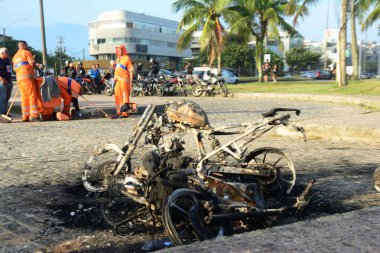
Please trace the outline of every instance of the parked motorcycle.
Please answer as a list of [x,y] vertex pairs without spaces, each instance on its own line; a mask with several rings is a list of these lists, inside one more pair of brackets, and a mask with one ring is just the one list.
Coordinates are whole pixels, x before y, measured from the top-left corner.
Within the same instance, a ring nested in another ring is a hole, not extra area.
[[111,96],[114,94],[114,90],[115,82],[113,78],[109,78],[111,79],[106,79],[104,80],[105,88],[104,90],[106,95]]
[[192,90],[192,95],[196,97],[200,97],[204,92],[206,96],[212,96],[216,94],[221,94],[221,96],[226,97],[228,93],[228,90],[223,78],[219,76],[215,76],[215,74],[211,73],[208,74],[211,76],[210,80],[205,81],[197,77],[194,77],[195,85],[193,85]]
[[168,83],[167,81],[164,86],[164,94],[175,95],[178,90],[185,96],[187,96],[187,94],[186,83],[182,81],[185,80],[186,82],[186,76],[184,75],[178,75],[180,76],[175,75],[171,75]]
[[131,96],[134,97],[139,95],[148,96],[162,96],[164,95],[163,84],[163,80],[155,76],[147,75],[146,76],[138,74],[136,81],[132,88],[131,92]]
[[101,94],[101,92],[105,89],[105,85],[104,80],[96,80],[92,79],[88,74],[86,77],[83,77],[80,83],[84,92],[88,95],[97,94]]

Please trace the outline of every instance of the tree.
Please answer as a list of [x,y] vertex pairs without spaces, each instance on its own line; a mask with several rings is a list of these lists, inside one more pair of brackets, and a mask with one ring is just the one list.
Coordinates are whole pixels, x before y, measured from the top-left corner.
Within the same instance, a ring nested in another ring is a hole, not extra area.
[[338,39],[338,54],[339,60],[338,60],[336,76],[337,83],[339,87],[342,87],[347,85],[346,71],[346,54],[347,32],[347,6],[348,0],[342,0],[341,3],[340,23]]
[[320,64],[320,60],[322,55],[319,53],[314,52],[302,46],[292,48],[288,51],[285,54],[285,58],[288,65],[292,67],[292,69],[299,71],[308,70],[308,67],[314,69],[318,68]]
[[222,54],[222,64],[225,68],[229,68],[234,70],[241,74],[252,74],[253,67],[255,66],[254,61],[255,61],[254,56],[254,50],[249,47],[241,38],[236,35],[228,35],[226,39],[226,44],[223,49]]
[[188,28],[180,36],[178,40],[177,47],[179,50],[183,50],[187,48],[191,42],[192,37],[195,31],[202,30],[202,33],[200,39],[201,51],[208,51],[210,67],[212,66],[215,58],[217,58],[218,72],[219,74],[221,71],[221,55],[224,44],[224,39],[225,29],[222,24],[224,20],[228,22],[228,19],[236,15],[234,10],[229,8],[232,0],[178,0],[173,3],[176,12],[183,10],[184,12],[183,16],[179,24],[177,31],[180,31],[184,28]]
[[[362,24],[362,30],[365,30],[372,25],[376,20],[380,19],[380,1],[378,0],[361,0],[360,3],[364,11],[369,11],[369,13]],[[371,7],[373,7],[371,11],[370,12]]]
[[356,22],[356,18],[358,14],[358,2],[360,1],[353,0],[349,0],[350,2],[350,21],[351,41],[352,60],[353,72],[351,78],[353,80],[358,80],[359,78],[359,58],[357,42]]
[[266,37],[270,34],[277,39],[280,45],[281,45],[279,30],[280,29],[287,32],[292,36],[293,36],[299,33],[289,24],[285,20],[286,13],[285,11],[288,1],[276,0],[236,0],[237,5],[235,8],[240,11],[241,17],[232,24],[232,30],[236,30],[240,33],[252,35],[256,41],[255,55],[256,59],[256,65],[259,75],[259,82],[263,82],[262,69],[262,63]]

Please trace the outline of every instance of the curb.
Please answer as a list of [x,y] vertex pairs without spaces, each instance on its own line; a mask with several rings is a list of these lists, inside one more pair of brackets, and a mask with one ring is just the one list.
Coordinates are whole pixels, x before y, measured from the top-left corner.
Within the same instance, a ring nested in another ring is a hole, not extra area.
[[[304,133],[306,137],[306,140],[321,139],[326,139],[334,141],[360,142],[369,144],[380,143],[380,129],[373,128],[357,127],[343,127],[327,125],[321,125],[303,124]],[[286,127],[279,127],[276,131],[275,135],[288,137],[303,138],[305,137],[299,132],[291,130]]]
[[361,106],[380,108],[380,97],[374,95],[373,99],[369,99],[364,97],[359,97],[349,96],[345,97],[344,95],[338,96],[325,95],[305,94],[290,94],[268,93],[234,93],[230,96],[238,98],[247,98],[266,99],[270,99],[295,100],[321,102],[335,103],[344,104],[348,104],[352,105]]

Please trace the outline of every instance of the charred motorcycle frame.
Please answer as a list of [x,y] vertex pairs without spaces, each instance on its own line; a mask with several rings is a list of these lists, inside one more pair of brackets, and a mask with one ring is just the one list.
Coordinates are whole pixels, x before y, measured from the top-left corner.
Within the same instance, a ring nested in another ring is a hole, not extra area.
[[[162,223],[173,243],[177,245],[253,229],[263,223],[267,223],[269,217],[280,215],[289,210],[302,210],[309,202],[308,194],[313,184],[312,180],[302,194],[297,197],[293,205],[284,205],[284,201],[291,192],[296,182],[296,172],[292,160],[280,150],[272,147],[264,147],[251,150],[248,145],[278,125],[289,125],[290,112],[300,113],[298,109],[276,108],[262,114],[263,118],[254,123],[249,123],[213,128],[209,125],[206,113],[196,104],[189,101],[167,105],[164,113],[157,113],[155,105],[149,105],[127,141],[121,148],[114,144],[107,144],[97,148],[85,164],[82,176],[83,183],[86,189],[100,194],[101,210],[106,222],[115,229],[122,226],[137,228]],[[196,142],[196,155],[185,149],[185,138],[190,134]],[[140,159],[135,159],[133,155],[139,144],[146,150]],[[227,141],[221,142],[222,137],[228,137]],[[144,135],[144,144],[139,143]],[[151,144],[151,150],[146,149]]]

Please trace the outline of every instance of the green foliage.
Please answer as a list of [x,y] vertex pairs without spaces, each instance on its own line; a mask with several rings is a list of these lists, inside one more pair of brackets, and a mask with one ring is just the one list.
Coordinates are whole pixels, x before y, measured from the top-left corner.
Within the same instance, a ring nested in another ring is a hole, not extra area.
[[231,35],[227,37],[227,41],[222,52],[222,64],[223,68],[227,68],[232,69],[236,71],[241,75],[251,75],[254,71],[255,63],[254,54],[254,50],[252,49],[237,36],[235,35]]
[[209,63],[208,57],[208,53],[207,50],[203,50],[203,51],[201,50],[197,56],[194,61],[194,66],[201,66],[205,64],[208,65]]
[[321,54],[311,51],[311,50],[304,47],[296,47],[291,49],[285,53],[285,57],[286,61],[290,67],[294,70],[298,71],[307,70],[309,66],[311,69],[315,69],[321,66],[320,65]]
[[335,82],[317,81],[282,81],[275,83],[249,83],[234,85],[229,85],[228,88],[230,92],[236,92],[251,93],[249,92],[287,93],[296,94],[294,93],[305,94],[327,94],[334,95],[332,94],[353,95],[367,95],[380,96],[380,81],[371,79],[373,80],[369,80],[349,81],[349,85],[342,87],[338,87]]

